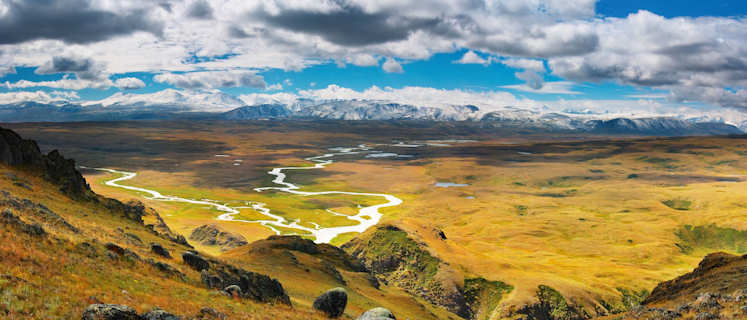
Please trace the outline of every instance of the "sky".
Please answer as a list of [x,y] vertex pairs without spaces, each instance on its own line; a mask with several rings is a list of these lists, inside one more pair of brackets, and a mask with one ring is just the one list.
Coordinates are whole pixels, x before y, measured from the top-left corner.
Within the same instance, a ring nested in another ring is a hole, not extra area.
[[38,0],[0,0],[0,104],[64,101],[92,105],[105,102],[168,99],[175,96],[204,97],[229,95],[244,103],[289,102],[299,99],[377,99],[424,106],[474,104],[488,110],[511,106],[560,111],[641,116],[656,115],[718,119],[739,125],[747,122],[747,1],[738,1],[482,0],[420,1],[392,0]]

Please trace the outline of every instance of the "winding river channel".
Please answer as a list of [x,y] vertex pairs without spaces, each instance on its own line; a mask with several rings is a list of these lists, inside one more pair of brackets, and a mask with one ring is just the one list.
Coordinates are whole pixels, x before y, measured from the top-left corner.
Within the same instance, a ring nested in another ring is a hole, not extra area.
[[268,218],[267,219],[255,220],[249,220],[239,219],[234,217],[240,213],[239,209],[248,207],[242,206],[233,206],[209,199],[196,200],[161,194],[157,191],[123,184],[121,182],[134,178],[137,173],[105,168],[87,168],[122,175],[104,183],[109,186],[144,193],[146,199],[158,201],[167,201],[206,205],[224,213],[215,219],[225,221],[235,221],[249,223],[258,223],[271,229],[277,234],[281,234],[280,228],[297,230],[303,234],[307,233],[314,237],[316,243],[328,243],[341,234],[354,232],[361,233],[378,223],[382,216],[378,209],[400,205],[402,203],[401,199],[389,194],[352,192],[342,191],[320,191],[316,192],[302,191],[298,185],[285,181],[286,175],[283,171],[321,169],[334,162],[333,157],[376,152],[364,145],[349,148],[343,147],[329,149],[333,152],[304,159],[313,162],[314,166],[294,167],[282,167],[274,168],[267,173],[275,177],[272,182],[280,186],[255,188],[256,192],[274,190],[303,196],[332,195],[336,194],[347,195],[382,197],[387,202],[365,207],[360,207],[356,215],[343,215],[327,209],[330,214],[342,216],[357,223],[349,226],[323,227],[313,222],[309,222],[313,228],[300,225],[300,220],[290,221],[272,213],[271,209],[267,208],[265,203],[257,202],[249,202],[252,209]]

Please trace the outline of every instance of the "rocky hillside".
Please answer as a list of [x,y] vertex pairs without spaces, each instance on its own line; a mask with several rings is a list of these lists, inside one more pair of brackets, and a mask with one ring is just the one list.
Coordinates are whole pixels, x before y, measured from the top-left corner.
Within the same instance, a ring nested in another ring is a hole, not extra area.
[[23,139],[17,134],[11,130],[0,128],[0,160],[3,164],[41,173],[44,178],[54,184],[64,193],[72,197],[82,199],[88,199],[94,196],[85,180],[75,167],[75,162],[71,159],[66,159],[56,150],[51,151],[46,155],[42,154],[36,142],[32,140],[27,140]]
[[700,320],[713,319],[747,319],[747,255],[737,256],[721,252],[707,255],[693,271],[672,280],[663,282],[656,286],[649,297],[643,301],[643,305],[626,314],[618,319],[696,319]]

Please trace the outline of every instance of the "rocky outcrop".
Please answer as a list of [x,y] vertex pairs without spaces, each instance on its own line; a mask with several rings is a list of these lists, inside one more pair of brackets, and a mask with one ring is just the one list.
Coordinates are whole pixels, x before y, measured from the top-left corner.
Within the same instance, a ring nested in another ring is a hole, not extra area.
[[366,272],[368,271],[362,263],[343,250],[335,246],[327,244],[318,244],[308,239],[303,238],[299,236],[271,236],[266,239],[255,241],[248,246],[249,253],[258,254],[277,254],[277,251],[285,250],[299,252],[314,256],[333,265],[340,266],[350,271],[357,272]]
[[220,226],[213,224],[207,224],[194,229],[189,237],[190,240],[198,242],[203,245],[208,246],[219,246],[222,251],[226,251],[248,244],[248,243],[244,237],[238,234],[234,234],[224,230]]
[[403,230],[391,225],[381,225],[366,232],[343,245],[343,249],[355,258],[363,263],[364,267],[377,277],[379,281],[401,288],[411,294],[422,298],[436,305],[442,306],[454,313],[464,318],[470,318],[473,312],[467,304],[461,284],[462,280],[452,268],[429,251],[426,244],[415,240]]
[[330,318],[339,318],[344,312],[348,298],[345,289],[338,287],[339,288],[334,288],[327,291],[315,299],[312,306],[314,309],[322,312]]
[[0,214],[0,222],[14,227],[20,231],[28,234],[34,236],[44,236],[46,233],[42,226],[37,223],[32,223],[32,224],[22,221],[19,217],[15,216],[10,208],[4,208]]
[[357,320],[397,320],[393,313],[389,310],[381,307],[377,307],[369,310],[363,313]]
[[140,315],[133,309],[126,305],[106,304],[91,304],[83,311],[82,320],[181,320],[181,317],[178,316],[157,308]]
[[234,285],[239,287],[239,292],[241,297],[267,303],[279,303],[290,305],[290,299],[279,281],[271,278],[265,275],[241,269],[221,261],[214,259],[200,256],[195,252],[184,252],[183,257],[184,261],[191,267],[196,270],[201,272],[201,280],[203,284],[210,288],[223,291],[228,287]]
[[567,320],[580,320],[592,317],[585,313],[582,308],[576,306],[568,302],[562,294],[551,287],[544,285],[539,285],[536,293],[538,302],[533,304],[524,306],[517,313],[525,315],[530,319]]
[[143,320],[144,318],[139,315],[135,310],[125,305],[105,304],[92,304],[85,309],[82,316],[82,320]]
[[182,254],[182,258],[185,264],[197,271],[207,270],[210,266],[208,261],[204,258],[200,256],[195,252],[188,251]]
[[694,296],[701,292],[711,292],[725,294],[736,290],[745,288],[747,281],[747,255],[737,256],[721,252],[716,252],[706,256],[692,272],[671,280],[663,282],[656,286],[648,298],[644,300],[643,304],[657,304],[682,298]]
[[65,158],[56,150],[51,151],[46,155],[42,154],[36,142],[32,140],[27,140],[23,139],[13,131],[8,129],[0,128],[0,162],[10,166],[14,166],[34,169],[40,172],[45,179],[58,186],[61,192],[75,199],[89,199],[95,197],[86,181],[76,169],[74,160]]
[[702,320],[713,319],[747,319],[747,255],[737,256],[721,252],[708,254],[693,271],[674,279],[658,284],[642,305],[620,316],[619,319],[698,319]]

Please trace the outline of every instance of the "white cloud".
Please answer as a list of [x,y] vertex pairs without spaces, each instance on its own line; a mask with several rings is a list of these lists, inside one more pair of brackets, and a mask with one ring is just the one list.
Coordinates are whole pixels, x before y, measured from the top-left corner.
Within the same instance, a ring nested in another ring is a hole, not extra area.
[[42,91],[16,91],[10,92],[0,93],[0,104],[11,104],[23,102],[29,102],[29,101],[41,103],[49,103],[58,100],[67,100],[80,98],[73,92],[54,91],[49,93]]
[[278,83],[270,85],[265,88],[266,91],[278,91],[283,89],[283,88],[282,84]]
[[33,88],[38,87],[56,88],[70,90],[80,90],[89,88],[100,89],[106,89],[111,87],[113,83],[109,80],[83,80],[64,78],[63,79],[50,81],[36,81],[20,80],[12,83],[7,81],[1,85],[9,89]]
[[200,72],[176,73],[165,73],[154,76],[154,81],[163,83],[167,83],[179,88],[194,89],[209,89],[231,87],[247,87],[260,88],[264,89],[267,85],[263,77],[252,71],[198,71]]
[[460,59],[453,62],[453,63],[464,64],[475,64],[488,65],[492,62],[492,58],[486,59],[482,58],[473,51],[469,49]]
[[400,63],[394,59],[388,57],[382,66],[383,70],[388,73],[403,73],[404,71]]
[[[747,89],[747,17],[666,18],[643,10],[622,18],[604,18],[595,13],[596,0],[490,0],[376,1],[366,0],[332,1],[265,0],[251,1],[228,0],[152,1],[110,1],[80,1],[85,7],[60,11],[67,16],[76,17],[79,11],[112,13],[116,21],[143,21],[90,32],[55,34],[56,28],[40,28],[51,23],[40,15],[19,15],[9,6],[0,6],[4,12],[24,19],[3,19],[0,30],[14,33],[0,39],[0,75],[15,66],[41,67],[54,62],[55,57],[95,57],[93,72],[68,70],[87,82],[60,81],[47,83],[50,87],[70,89],[112,86],[107,79],[109,75],[136,71],[178,75],[182,72],[210,70],[227,72],[240,66],[244,71],[271,68],[298,71],[313,65],[335,61],[361,66],[379,66],[384,56],[383,69],[388,72],[403,72],[399,62],[426,59],[437,53],[468,50],[459,62],[487,64],[491,58],[521,70],[516,74],[536,90],[542,90],[546,71],[535,62],[545,59],[553,75],[572,81],[614,81],[635,86],[650,87],[671,92],[673,101],[697,101],[730,107],[744,107],[747,103],[743,92]],[[216,88],[221,80],[198,80],[175,76],[170,81],[183,83],[190,87]],[[66,9],[62,0],[49,1],[49,8]],[[251,86],[261,87],[263,80],[254,77]],[[69,26],[85,30],[86,24],[73,23]],[[25,88],[36,86],[22,83],[14,87]],[[7,26],[16,20],[27,24]],[[529,59],[531,66],[516,59]],[[111,26],[111,21],[102,21],[104,26]]]
[[127,77],[125,78],[121,78],[114,81],[114,85],[118,88],[122,90],[131,90],[144,88],[146,86],[145,83],[141,80],[137,78],[131,77]]
[[352,65],[361,66],[378,66],[379,64],[379,59],[369,54],[357,54],[353,56],[354,57],[348,59],[348,62],[354,64]]
[[567,94],[572,95],[581,94],[581,92],[573,91],[572,88],[575,84],[573,82],[561,81],[543,82],[543,85],[538,88],[536,86],[532,86],[529,80],[527,84],[513,85],[509,85],[501,86],[501,88],[521,91],[525,92],[545,94]]

